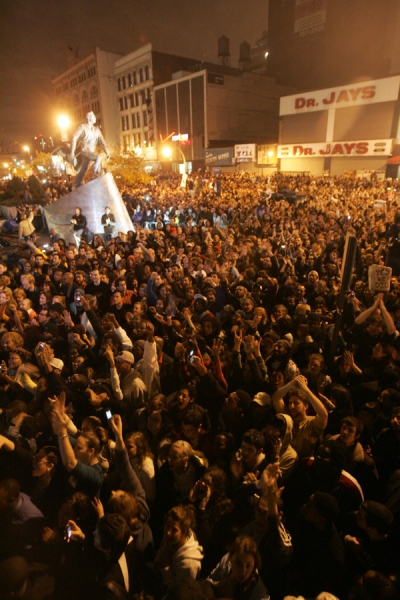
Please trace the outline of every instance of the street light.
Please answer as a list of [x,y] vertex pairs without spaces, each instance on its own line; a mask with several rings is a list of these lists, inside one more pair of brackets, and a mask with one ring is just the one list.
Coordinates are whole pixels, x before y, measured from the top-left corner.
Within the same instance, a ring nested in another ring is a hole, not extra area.
[[[172,154],[172,148],[168,146],[164,146],[162,149],[162,153],[165,157],[170,158]],[[186,173],[186,158],[182,150],[177,146],[176,149],[180,152],[183,162],[183,172],[182,174]]]
[[30,151],[30,147],[26,145],[24,146],[23,147],[24,152],[25,152],[29,153]]
[[68,128],[70,124],[70,120],[68,116],[66,115],[60,115],[58,118],[58,125],[60,129],[61,137],[61,141],[64,142],[68,141]]

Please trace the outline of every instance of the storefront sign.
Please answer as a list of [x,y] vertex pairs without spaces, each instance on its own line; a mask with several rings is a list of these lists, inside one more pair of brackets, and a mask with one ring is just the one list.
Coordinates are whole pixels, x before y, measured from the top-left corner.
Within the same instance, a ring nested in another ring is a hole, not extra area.
[[241,144],[239,145],[235,145],[234,150],[235,148],[235,157],[238,162],[256,162],[256,144]]
[[219,149],[210,149],[206,150],[206,165],[211,166],[232,166],[233,162],[233,148],[221,148]]
[[324,30],[324,25],[326,21],[327,5],[327,0],[296,0],[294,28],[294,33],[302,37]]
[[341,157],[342,156],[377,156],[381,155],[386,156],[391,154],[392,139],[376,140],[349,141],[326,143],[313,143],[282,145],[278,145],[278,158],[314,157],[331,156]]
[[326,110],[333,108],[340,108],[356,106],[367,104],[391,101],[397,100],[398,96],[400,80],[400,76],[396,76],[367,82],[352,84],[335,88],[331,88],[283,97],[280,100],[280,116],[299,113]]

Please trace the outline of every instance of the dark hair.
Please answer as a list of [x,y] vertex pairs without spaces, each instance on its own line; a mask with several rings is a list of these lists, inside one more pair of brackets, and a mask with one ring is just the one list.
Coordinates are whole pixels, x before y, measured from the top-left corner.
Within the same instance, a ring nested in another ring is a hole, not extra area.
[[203,421],[203,417],[201,413],[198,409],[194,408],[194,409],[189,410],[182,420],[182,424],[185,425],[191,425],[197,428],[201,426]]
[[344,387],[338,384],[334,384],[331,389],[330,395],[330,399],[334,401],[335,406],[338,411],[347,411],[352,414],[353,410],[352,400],[350,392]]
[[254,559],[254,565],[255,569],[259,569],[261,565],[261,559],[256,542],[251,536],[243,535],[237,537],[231,546],[229,550],[229,557],[231,560],[236,553],[244,553],[252,555]]
[[100,540],[101,548],[105,550],[109,550],[112,559],[117,560],[123,553],[126,547],[131,534],[131,532],[123,517],[118,514],[107,514],[99,520],[97,526],[97,530]]
[[362,422],[357,418],[352,416],[347,416],[341,420],[341,425],[345,425],[349,427],[356,427],[356,434],[358,438],[362,433],[364,427]]
[[261,450],[264,446],[264,437],[262,433],[258,430],[254,428],[253,428],[244,433],[242,440],[241,441],[254,446],[258,449],[256,450]]

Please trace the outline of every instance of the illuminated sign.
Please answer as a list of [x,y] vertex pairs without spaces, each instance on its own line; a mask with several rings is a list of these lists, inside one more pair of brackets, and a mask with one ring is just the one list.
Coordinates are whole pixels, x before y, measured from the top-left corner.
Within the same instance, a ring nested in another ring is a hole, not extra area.
[[238,162],[255,162],[256,158],[256,144],[242,144],[238,145],[235,145],[235,153],[234,155]]
[[172,141],[188,141],[189,135],[187,134],[176,134],[171,137]]
[[391,154],[392,139],[386,139],[382,140],[343,141],[327,143],[310,143],[282,145],[278,145],[278,158],[318,157],[327,156],[345,157],[346,156],[386,156]]
[[280,116],[332,109],[333,108],[343,108],[367,104],[391,101],[397,100],[398,96],[400,80],[400,76],[396,76],[372,81],[352,84],[344,86],[313,91],[305,93],[282,97],[280,100]]

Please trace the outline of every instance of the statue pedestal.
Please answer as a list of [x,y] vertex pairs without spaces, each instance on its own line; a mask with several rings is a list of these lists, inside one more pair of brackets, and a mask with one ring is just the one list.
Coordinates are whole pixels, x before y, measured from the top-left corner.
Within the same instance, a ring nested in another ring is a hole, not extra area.
[[93,234],[104,234],[104,228],[101,224],[101,217],[105,212],[105,207],[109,205],[111,212],[115,218],[115,223],[113,237],[117,236],[119,232],[127,233],[128,230],[133,230],[133,225],[111,173],[106,173],[80,187],[44,208],[45,215],[49,230],[54,229],[60,237],[64,239],[67,243],[75,241],[73,234],[70,230],[72,226],[70,221],[75,213],[75,208],[79,207],[87,220],[87,227]]

